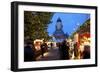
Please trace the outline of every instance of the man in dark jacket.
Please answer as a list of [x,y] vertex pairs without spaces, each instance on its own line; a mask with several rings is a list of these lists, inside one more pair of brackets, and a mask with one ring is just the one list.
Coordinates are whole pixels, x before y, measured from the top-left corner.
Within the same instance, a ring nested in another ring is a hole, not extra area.
[[42,45],[41,43],[41,51],[42,57],[44,57],[44,53],[45,53],[48,47],[46,43],[44,41]]
[[66,42],[66,41],[65,39],[62,43],[61,47],[62,57],[63,60],[67,59],[68,61],[69,57],[69,47]]
[[29,41],[26,46],[24,48],[24,60],[25,62],[30,61],[35,61],[34,55],[35,56],[34,52],[32,48],[32,45]]

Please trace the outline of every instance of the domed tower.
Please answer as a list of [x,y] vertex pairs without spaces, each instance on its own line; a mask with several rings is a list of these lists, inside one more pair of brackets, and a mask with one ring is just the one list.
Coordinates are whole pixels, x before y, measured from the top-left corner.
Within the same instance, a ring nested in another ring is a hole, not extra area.
[[58,18],[57,21],[56,26],[56,30],[62,30],[63,27],[62,22],[60,18]]
[[66,38],[64,32],[63,31],[63,27],[62,22],[60,18],[58,18],[56,24],[55,29],[56,27],[55,33],[54,31],[53,35],[55,38],[56,42],[61,42]]

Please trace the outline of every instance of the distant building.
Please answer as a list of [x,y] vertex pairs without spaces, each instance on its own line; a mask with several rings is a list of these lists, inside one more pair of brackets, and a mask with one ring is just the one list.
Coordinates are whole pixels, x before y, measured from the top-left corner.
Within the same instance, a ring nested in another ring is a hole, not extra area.
[[63,32],[63,27],[62,22],[60,18],[58,18],[56,24],[55,29],[56,27],[55,33],[54,31],[53,36],[56,42],[61,42],[67,38],[69,36],[65,36],[67,35]]

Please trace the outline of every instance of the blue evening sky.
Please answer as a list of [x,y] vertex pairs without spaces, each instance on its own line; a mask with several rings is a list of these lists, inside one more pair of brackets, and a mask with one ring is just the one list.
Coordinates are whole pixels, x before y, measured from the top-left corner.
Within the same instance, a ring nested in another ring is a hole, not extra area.
[[58,12],[60,13],[56,12],[58,13],[54,13],[53,18],[52,16],[51,21],[53,22],[48,25],[48,29],[47,30],[49,35],[52,35],[54,33],[55,29],[56,22],[59,17],[60,17],[60,18],[62,21],[63,29],[64,33],[68,33],[70,35],[76,30],[77,30],[78,27],[83,24],[86,20],[90,18],[90,14],[78,13],[62,13]]

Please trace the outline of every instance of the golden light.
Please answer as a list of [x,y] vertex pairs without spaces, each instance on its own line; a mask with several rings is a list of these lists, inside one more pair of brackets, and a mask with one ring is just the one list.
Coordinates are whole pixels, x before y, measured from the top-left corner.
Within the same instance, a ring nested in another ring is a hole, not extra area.
[[40,45],[41,45],[42,42],[43,44],[43,40],[37,39],[36,40],[35,39],[33,43],[34,45],[36,50],[40,50],[41,49]]

